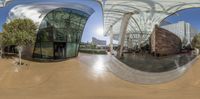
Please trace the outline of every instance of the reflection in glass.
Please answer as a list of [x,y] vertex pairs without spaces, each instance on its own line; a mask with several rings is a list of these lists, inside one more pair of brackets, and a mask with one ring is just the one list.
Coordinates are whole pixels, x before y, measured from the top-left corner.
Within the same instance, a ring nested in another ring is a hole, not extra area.
[[77,10],[71,9],[62,8],[58,8],[58,9],[52,11],[46,15],[46,16],[41,23],[38,31],[36,43],[33,55],[33,58],[46,59],[65,59],[67,58],[76,57],[78,54],[79,45],[84,27],[89,16],[89,15],[83,12]]
[[42,55],[41,53],[42,57],[43,58],[48,59],[53,58],[53,43],[51,42],[41,42],[41,51]]

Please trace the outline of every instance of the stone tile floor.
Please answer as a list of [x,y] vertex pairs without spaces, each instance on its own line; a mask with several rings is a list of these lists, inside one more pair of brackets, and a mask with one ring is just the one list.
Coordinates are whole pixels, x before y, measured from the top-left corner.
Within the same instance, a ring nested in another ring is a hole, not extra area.
[[110,65],[116,66],[115,60],[111,59],[111,56],[97,55],[79,54],[79,57],[65,61],[61,62],[49,63],[43,63],[33,62],[22,60],[27,64],[27,67],[22,67],[18,68],[18,72],[16,72],[16,66],[14,66],[11,59],[5,60],[0,60],[0,99],[200,99],[200,60],[197,60],[193,65],[184,75],[177,79],[173,81],[167,83],[151,85],[145,85],[131,82],[123,80],[113,74],[109,69]]
[[124,58],[123,58],[119,60],[125,64],[126,64],[134,69],[135,69],[148,72],[157,73],[170,71],[178,68],[185,65],[194,59],[197,56],[190,53],[185,53],[173,55],[166,56],[162,56],[158,57],[147,54],[142,55],[140,54],[124,53]]

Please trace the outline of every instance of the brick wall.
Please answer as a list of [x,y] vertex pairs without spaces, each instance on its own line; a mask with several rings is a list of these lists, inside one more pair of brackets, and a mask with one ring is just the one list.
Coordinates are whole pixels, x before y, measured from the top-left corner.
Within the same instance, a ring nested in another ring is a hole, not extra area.
[[153,53],[161,55],[168,55],[180,53],[181,47],[181,39],[179,37],[167,30],[159,27],[157,26],[155,26],[154,30],[150,37],[151,51],[151,53]]

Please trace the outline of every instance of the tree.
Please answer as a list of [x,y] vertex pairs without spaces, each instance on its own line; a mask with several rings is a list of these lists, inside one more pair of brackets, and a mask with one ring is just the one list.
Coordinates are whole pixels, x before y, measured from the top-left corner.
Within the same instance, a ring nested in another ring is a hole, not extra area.
[[4,46],[15,45],[17,45],[17,47],[19,54],[19,63],[21,66],[21,54],[23,50],[23,47],[27,46],[31,46],[34,45],[36,37],[36,34],[37,26],[32,20],[28,19],[15,19],[10,22],[3,25],[2,41]]
[[195,36],[194,37],[192,41],[192,46],[193,48],[197,48],[200,49],[200,34],[198,34]]

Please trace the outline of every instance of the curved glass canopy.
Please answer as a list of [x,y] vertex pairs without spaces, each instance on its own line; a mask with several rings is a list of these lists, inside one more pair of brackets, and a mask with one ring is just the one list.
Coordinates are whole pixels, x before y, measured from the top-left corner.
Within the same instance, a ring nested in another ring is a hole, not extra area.
[[5,7],[9,1],[10,2],[14,0],[0,0],[0,8],[3,7]]
[[105,34],[109,36],[111,29],[112,28],[115,40],[119,40],[120,33],[120,29],[123,16],[127,13],[131,13],[132,15],[127,23],[128,25],[126,32],[127,36],[126,38],[133,38],[132,43],[135,44],[142,43],[146,42],[152,32],[155,25],[160,23],[164,18],[176,12],[177,11],[188,8],[196,7],[200,7],[200,3],[199,0],[106,0],[104,3],[102,0],[98,0],[101,1],[103,5],[104,15],[104,26]]
[[63,59],[75,57],[78,55],[79,44],[81,40],[81,38],[83,31],[84,27],[89,16],[88,14],[78,10],[65,8],[58,8],[48,13],[42,21],[39,28],[37,35],[37,39],[35,45],[34,53],[33,54],[33,58],[48,59]]
[[36,41],[33,54],[33,58],[42,59],[65,59],[77,56],[78,55],[78,51],[79,45],[84,28],[87,21],[90,15],[94,13],[93,9],[85,5],[74,3],[65,3],[45,2],[39,2],[41,3],[21,4],[16,6],[11,9],[9,13],[9,17],[7,18],[7,22],[8,22],[14,19],[21,18],[28,18],[34,21],[34,23],[38,24],[37,40]]
[[91,8],[85,5],[74,3],[63,3],[47,2],[41,2],[39,3],[23,4],[18,5],[12,8],[9,13],[9,17],[7,19],[8,22],[14,19],[21,18],[28,18],[34,21],[35,23],[40,24],[46,15],[51,11],[58,8],[66,8],[78,10],[86,13],[89,15],[92,15],[94,12],[95,11]]

